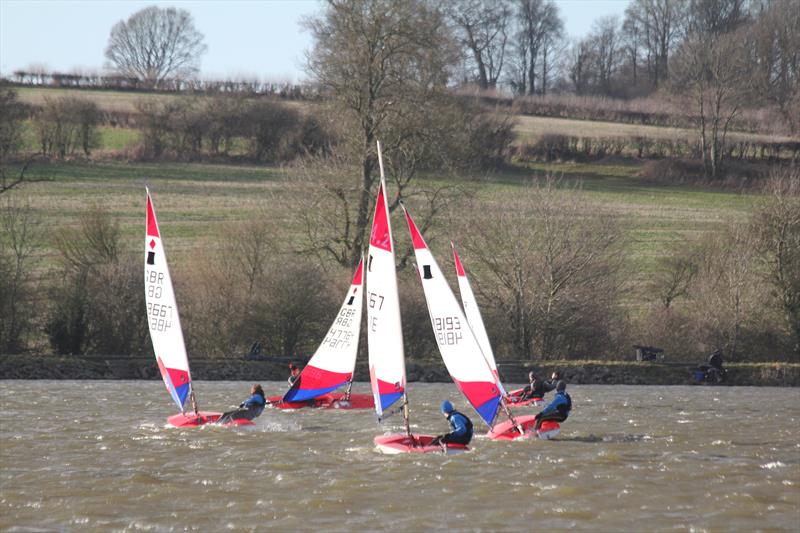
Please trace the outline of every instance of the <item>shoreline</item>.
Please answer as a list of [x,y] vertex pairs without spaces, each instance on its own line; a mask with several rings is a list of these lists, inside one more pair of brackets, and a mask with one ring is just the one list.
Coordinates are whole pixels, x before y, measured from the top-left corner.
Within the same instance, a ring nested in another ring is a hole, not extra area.
[[[557,361],[498,363],[499,371],[504,383],[527,383],[527,373],[532,369],[545,376],[558,369],[569,384],[645,385],[693,385],[692,372],[697,363],[677,363],[569,360]],[[89,357],[10,355],[0,355],[0,379],[42,379],[101,380],[161,379],[156,364],[150,357],[93,356]],[[286,361],[248,361],[241,359],[195,359],[191,361],[193,378],[198,380],[263,381],[283,381],[287,378]],[[727,377],[722,386],[767,386],[800,387],[800,363],[765,362],[761,363],[726,363]],[[406,364],[408,382],[450,382],[450,377],[441,361],[420,362],[409,360]],[[356,367],[355,381],[369,382],[369,375],[366,362],[359,361]]]

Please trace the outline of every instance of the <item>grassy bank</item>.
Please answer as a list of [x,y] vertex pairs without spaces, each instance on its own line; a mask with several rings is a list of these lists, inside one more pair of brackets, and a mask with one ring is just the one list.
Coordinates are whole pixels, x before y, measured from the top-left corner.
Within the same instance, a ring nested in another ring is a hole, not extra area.
[[[152,188],[172,263],[179,269],[187,254],[220,235],[226,223],[264,216],[280,223],[288,238],[302,239],[303,227],[294,208],[300,195],[308,193],[307,182],[297,169],[256,166],[169,163],[169,164],[102,163],[60,163],[34,164],[28,177],[50,181],[29,184],[15,193],[30,203],[46,227],[60,227],[75,224],[80,213],[94,205],[102,206],[112,212],[124,235],[126,247],[132,250],[138,249],[142,228],[143,187],[146,183]],[[595,211],[614,215],[626,230],[629,274],[643,282],[673,241],[718,230],[732,222],[740,221],[757,199],[755,195],[692,187],[653,185],[637,177],[639,165],[563,164],[533,164],[488,176],[460,176],[457,182],[475,198],[477,205],[490,209],[501,209],[503,202],[514,197],[529,182],[548,173],[563,176],[565,187],[578,180]],[[435,252],[445,257],[447,240],[460,238],[452,228],[439,226],[436,230],[449,239],[432,245]],[[56,252],[52,242],[46,242],[41,254],[45,260],[53,259]],[[438,177],[425,177],[432,181],[439,181]]]

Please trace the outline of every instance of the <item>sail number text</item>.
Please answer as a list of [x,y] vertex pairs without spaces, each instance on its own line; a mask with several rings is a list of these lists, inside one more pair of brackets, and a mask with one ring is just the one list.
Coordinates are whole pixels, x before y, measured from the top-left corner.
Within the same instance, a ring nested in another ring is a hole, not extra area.
[[[147,311],[149,323],[151,330],[160,331],[165,331],[171,327],[173,312],[173,306],[151,302],[147,301]],[[155,299],[161,299],[163,292],[164,273],[151,270],[146,270],[145,276],[147,288],[147,297]]]
[[349,347],[354,336],[352,332],[348,329],[352,327],[356,313],[354,309],[346,308],[341,310],[332,327],[323,341],[323,345],[336,349],[341,349]]
[[[378,293],[368,292],[368,307],[374,309],[381,310],[384,302],[384,296],[377,294]],[[377,321],[378,317],[374,315],[370,317],[369,324],[371,331],[376,332],[377,330]]]
[[460,320],[458,317],[434,317],[434,328],[438,343],[441,345],[451,345],[458,344],[462,338],[462,334]]

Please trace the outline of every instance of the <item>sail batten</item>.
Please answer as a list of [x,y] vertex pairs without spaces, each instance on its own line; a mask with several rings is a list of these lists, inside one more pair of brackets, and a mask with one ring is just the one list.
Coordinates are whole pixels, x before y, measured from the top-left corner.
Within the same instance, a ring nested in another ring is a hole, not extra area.
[[174,402],[184,412],[186,401],[191,393],[191,376],[175,297],[165,253],[150,192],[147,189],[147,210],[144,267],[145,296],[149,330],[157,363],[165,385]]

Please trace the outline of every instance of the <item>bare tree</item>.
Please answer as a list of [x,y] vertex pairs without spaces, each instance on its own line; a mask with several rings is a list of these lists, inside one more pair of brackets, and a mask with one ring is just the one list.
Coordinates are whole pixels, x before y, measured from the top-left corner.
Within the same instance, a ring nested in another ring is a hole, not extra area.
[[673,82],[673,90],[678,94],[684,96],[693,107],[700,139],[702,159],[706,176],[715,180],[719,175],[723,162],[726,137],[732,121],[739,114],[751,91],[751,80],[745,74],[749,69],[744,28],[734,32],[721,35],[705,34],[691,34],[682,47],[676,60],[677,65]]
[[[360,177],[355,198],[347,200],[349,227],[342,254],[336,259],[344,265],[354,266],[362,251],[375,190],[377,164],[375,140],[380,136],[384,143],[389,174],[400,189],[408,185],[423,164],[436,165],[429,157],[450,153],[436,148],[449,137],[442,134],[443,116],[450,116],[441,107],[451,99],[446,93],[447,73],[458,61],[458,48],[447,27],[443,14],[423,0],[358,0],[344,1],[332,0],[323,14],[305,21],[316,43],[308,58],[307,71],[330,96],[336,123],[341,125],[342,141],[339,150],[348,162],[358,166]],[[450,123],[448,132],[455,131]]]
[[520,355],[552,357],[569,355],[578,351],[600,351],[609,337],[620,287],[617,274],[621,265],[618,252],[622,236],[613,219],[607,216],[590,216],[584,196],[577,190],[559,190],[557,181],[549,180],[518,193],[513,201],[504,201],[501,209],[494,210],[486,206],[467,221],[469,230],[462,244],[475,269],[482,273],[472,277],[487,306],[502,313],[513,338],[511,345]]
[[652,83],[656,87],[668,79],[669,75],[669,59],[675,46],[684,33],[685,15],[687,8],[687,0],[634,0],[626,11],[625,15],[627,27],[631,29],[636,28],[641,37],[641,43],[644,47],[645,61],[649,71]]
[[760,14],[752,29],[752,46],[750,50],[753,57],[755,84],[759,95],[768,99],[777,106],[789,126],[790,131],[795,134],[800,132],[800,9],[790,1],[779,1],[769,3]]
[[766,202],[754,212],[752,221],[758,253],[758,258],[763,267],[763,276],[767,284],[771,287],[793,335],[795,356],[800,358],[800,171],[796,167],[789,169],[781,169],[774,171],[767,188],[768,196]]
[[445,3],[448,16],[457,30],[460,42],[474,65],[478,85],[482,90],[495,87],[501,75],[505,59],[507,41],[510,33],[511,13],[509,0],[449,0]]
[[747,0],[689,0],[688,13],[686,22],[688,34],[704,35],[708,39],[737,30],[748,18]]
[[539,79],[539,93],[545,94],[547,90],[547,81],[552,62],[552,53],[554,47],[563,34],[563,22],[558,13],[558,6],[551,0],[516,0],[516,18],[518,30],[514,36],[514,47],[518,64],[516,65],[517,77],[513,83],[521,94],[536,94],[537,76]]
[[697,254],[691,247],[687,248],[686,243],[682,241],[680,249],[675,249],[667,256],[661,260],[661,269],[653,276],[653,288],[664,308],[669,308],[676,299],[687,296],[690,291],[692,283],[698,272],[699,266],[699,258]]
[[142,354],[147,348],[147,324],[141,274],[141,267],[136,260],[140,255],[121,250],[119,225],[105,209],[94,207],[80,214],[78,227],[66,227],[56,232],[55,241],[61,257],[62,268],[58,280],[50,289],[51,306],[46,327],[52,348],[59,354]]
[[4,233],[0,241],[0,353],[17,353],[25,349],[26,337],[37,314],[33,302],[34,291],[31,285],[32,272],[30,264],[41,237],[40,222],[34,215],[29,205],[22,205],[12,197],[6,199],[0,213],[0,227]]
[[754,272],[756,261],[752,239],[743,225],[732,223],[726,231],[719,235],[711,236],[703,247],[703,255],[696,285],[697,291],[695,302],[696,319],[705,331],[705,339],[710,344],[707,349],[724,349],[728,358],[735,360],[739,354],[739,347],[743,340],[744,334],[758,316],[759,302],[761,292]]
[[569,76],[573,86],[573,90],[578,94],[585,94],[589,92],[594,82],[594,72],[591,65],[592,55],[591,43],[585,39],[572,44],[569,60]]
[[620,62],[620,49],[619,20],[614,15],[598,19],[589,38],[592,44],[594,61],[598,87],[599,91],[606,95],[610,95],[612,90],[612,79]]
[[106,58],[121,75],[138,78],[152,87],[169,77],[183,77],[195,74],[199,68],[200,57],[208,48],[203,42],[203,36],[195,27],[191,15],[188,11],[181,9],[150,6],[135,13],[125,21],[118,22],[112,29],[105,52]]
[[46,181],[46,178],[32,178],[26,174],[33,161],[33,157],[27,157],[17,166],[12,165],[12,160],[18,153],[22,145],[23,122],[27,115],[27,107],[18,100],[17,93],[14,89],[0,85],[0,195],[26,182]]

